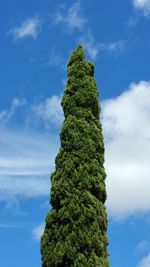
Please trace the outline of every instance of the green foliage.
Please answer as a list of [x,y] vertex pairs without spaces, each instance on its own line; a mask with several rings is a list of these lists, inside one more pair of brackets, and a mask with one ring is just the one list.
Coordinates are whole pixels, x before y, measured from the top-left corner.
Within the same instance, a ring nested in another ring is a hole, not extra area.
[[108,255],[107,250],[108,241],[106,233],[107,231],[107,217],[105,205],[106,195],[105,180],[106,176],[104,168],[104,146],[101,125],[99,121],[100,109],[98,91],[94,77],[94,65],[86,61],[82,46],[79,46],[72,54],[68,66],[68,80],[62,101],[62,105],[64,112],[65,120],[63,124],[60,137],[61,139],[61,147],[55,161],[56,167],[55,171],[51,176],[51,181],[52,185],[51,192],[51,200],[52,210],[47,214],[45,230],[41,240],[42,267],[109,267]]

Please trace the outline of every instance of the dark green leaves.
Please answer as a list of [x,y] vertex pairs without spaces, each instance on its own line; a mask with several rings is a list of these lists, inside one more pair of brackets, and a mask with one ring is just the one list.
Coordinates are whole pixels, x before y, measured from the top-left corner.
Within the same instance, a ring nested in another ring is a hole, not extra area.
[[65,120],[62,126],[60,137],[61,141],[61,147],[55,161],[56,167],[55,171],[51,176],[51,181],[52,185],[51,192],[51,200],[52,210],[47,214],[45,230],[41,240],[42,267],[109,267],[108,255],[107,250],[108,241],[106,233],[107,229],[107,217],[105,205],[106,195],[105,180],[106,176],[104,168],[104,146],[101,125],[99,121],[100,109],[98,91],[94,77],[94,66],[91,62],[87,62],[85,56],[82,46],[78,46],[71,56],[68,65],[68,80],[62,101],[62,105],[64,112]]

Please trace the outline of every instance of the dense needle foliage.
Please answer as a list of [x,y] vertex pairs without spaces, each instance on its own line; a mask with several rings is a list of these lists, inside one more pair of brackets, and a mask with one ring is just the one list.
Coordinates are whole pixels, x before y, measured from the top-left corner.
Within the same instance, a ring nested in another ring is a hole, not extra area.
[[109,267],[107,248],[108,241],[106,233],[107,231],[107,217],[105,205],[106,195],[105,180],[106,176],[105,171],[103,166],[104,162],[104,146],[101,125],[99,119],[100,113],[100,109],[98,91],[94,77],[94,65],[86,60],[82,46],[79,45],[76,50],[72,53],[68,66],[68,79],[65,91],[62,100],[62,105],[64,112],[65,119],[62,127],[60,136],[61,140],[61,147],[55,161],[56,165],[56,170],[51,176],[51,181],[52,185],[51,192],[51,200],[52,210],[46,215],[46,226],[41,241],[42,267]]

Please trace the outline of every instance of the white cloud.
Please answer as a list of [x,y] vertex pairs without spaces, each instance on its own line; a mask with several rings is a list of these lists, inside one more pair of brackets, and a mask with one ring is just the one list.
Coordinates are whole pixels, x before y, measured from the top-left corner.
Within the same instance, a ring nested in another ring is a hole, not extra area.
[[37,17],[32,17],[34,18],[29,18],[23,21],[21,25],[17,27],[17,26],[12,29],[9,31],[13,36],[15,40],[16,40],[28,37],[33,37],[31,38],[36,39],[38,35],[40,30],[41,22],[39,18]]
[[105,138],[106,154],[106,169],[108,177],[107,180],[108,202],[107,203],[110,214],[115,218],[120,218],[139,213],[150,212],[150,196],[149,192],[150,184],[150,171],[149,166],[150,144],[150,126],[149,122],[150,112],[150,82],[141,81],[139,84],[131,84],[128,90],[123,93],[117,98],[108,100],[103,102],[103,120],[102,120]]
[[40,118],[45,121],[46,125],[49,125],[50,122],[55,122],[53,123],[60,124],[63,120],[63,112],[62,108],[60,104],[61,100],[61,96],[57,96],[55,95],[50,98],[47,98],[45,101],[40,103],[33,106],[33,112]]
[[137,9],[142,10],[143,11],[145,16],[146,16],[150,15],[150,0],[133,0],[133,4],[136,10]]
[[76,1],[71,7],[67,9],[63,7],[60,12],[57,13],[54,17],[53,23],[58,24],[62,23],[66,25],[70,30],[79,29],[81,32],[84,28],[84,27],[86,20],[81,13],[81,8],[80,1]]
[[34,228],[32,232],[34,239],[39,241],[40,240],[42,235],[44,231],[45,224],[43,223],[39,225],[35,228]]
[[138,267],[149,267],[150,265],[150,252],[147,256],[142,259],[138,265]]

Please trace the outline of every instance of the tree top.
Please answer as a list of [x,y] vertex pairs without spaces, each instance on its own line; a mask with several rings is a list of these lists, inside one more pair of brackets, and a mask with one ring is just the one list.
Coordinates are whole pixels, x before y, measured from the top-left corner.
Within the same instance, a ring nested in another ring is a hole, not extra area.
[[68,65],[68,66],[73,65],[71,64],[77,61],[85,61],[86,59],[85,53],[82,45],[80,43],[72,53],[70,57],[70,59]]

